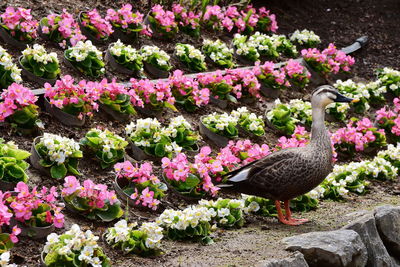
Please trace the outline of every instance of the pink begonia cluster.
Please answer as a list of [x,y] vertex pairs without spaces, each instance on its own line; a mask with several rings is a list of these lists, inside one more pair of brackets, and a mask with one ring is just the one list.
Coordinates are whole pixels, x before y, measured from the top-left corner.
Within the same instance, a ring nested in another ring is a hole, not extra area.
[[301,53],[303,57],[306,61],[311,61],[322,66],[323,72],[325,74],[331,72],[335,74],[340,71],[349,72],[351,66],[355,64],[355,59],[349,55],[346,55],[343,51],[337,50],[336,46],[331,42],[328,47],[321,52],[317,48],[302,49]]
[[196,29],[200,26],[199,22],[200,16],[199,14],[195,14],[193,11],[189,11],[185,8],[179,4],[175,3],[174,3],[172,7],[172,11],[177,19],[179,16],[179,23],[178,21],[179,26],[185,27],[189,27],[192,29]]
[[20,41],[29,41],[37,38],[37,29],[39,25],[38,21],[33,19],[31,13],[31,9],[7,7],[4,13],[0,15],[1,19],[1,23],[9,29],[12,36],[16,36],[17,32],[21,32]]
[[301,81],[303,79],[308,78],[308,80],[311,76],[311,75],[303,65],[298,61],[291,59],[289,59],[289,60],[282,70],[286,73],[287,77],[291,79],[297,79]]
[[25,222],[31,220],[35,220],[35,211],[42,205],[46,205],[50,206],[50,210],[47,211],[46,214],[45,222],[49,224],[54,224],[54,226],[58,228],[62,228],[64,224],[64,216],[61,212],[62,208],[57,205],[57,199],[58,195],[57,190],[54,186],[49,189],[43,186],[39,192],[36,186],[30,192],[28,186],[23,182],[19,182],[15,188],[14,191],[18,193],[16,197],[12,199],[12,201],[9,206],[14,215],[16,220],[21,222]]
[[[51,14],[47,16],[47,22],[48,26],[43,26],[41,31],[45,34],[49,34],[55,30],[59,31],[61,35],[64,39],[61,43],[59,43],[60,47],[65,48],[67,47],[67,39],[71,45],[74,46],[80,41],[86,40],[86,36],[83,35],[78,24],[71,14],[66,11],[66,9],[63,9],[63,13],[60,15],[55,14]],[[56,19],[60,19],[56,23]]]
[[109,9],[107,11],[107,15],[105,19],[114,25],[119,25],[123,29],[129,30],[130,29],[136,29],[143,28],[139,33],[149,36],[151,36],[151,30],[147,26],[143,25],[143,19],[144,15],[138,11],[134,13],[132,10],[132,4],[124,4],[119,10]]
[[134,93],[141,98],[135,98],[134,106],[142,107],[146,104],[150,104],[152,102],[151,99],[155,96],[157,101],[161,103],[163,102],[167,102],[173,105],[175,103],[175,99],[172,94],[171,89],[167,81],[159,81],[155,84],[147,79],[143,79],[137,80],[133,78],[130,79],[132,95]]
[[55,85],[53,86],[46,82],[44,86],[45,90],[45,97],[49,99],[50,104],[55,106],[61,109],[70,104],[76,104],[83,100],[85,107],[85,111],[80,113],[79,116],[81,119],[84,115],[93,116],[92,110],[98,110],[98,105],[96,102],[99,96],[99,88],[95,82],[86,82],[84,79],[77,84],[74,83],[74,79],[69,75],[66,75],[60,78],[62,79],[56,81]]
[[184,182],[188,178],[189,174],[195,175],[197,177],[201,180],[200,186],[196,190],[207,192],[211,195],[215,196],[220,188],[216,187],[212,182],[210,175],[214,174],[223,170],[223,168],[220,161],[208,162],[208,156],[211,152],[211,149],[208,147],[203,147],[200,152],[196,157],[194,164],[189,162],[186,155],[182,153],[177,154],[177,156],[171,160],[165,156],[162,160],[162,167],[164,171],[164,174],[167,179],[179,182],[180,181]]
[[[376,135],[375,137],[374,132],[369,129],[374,128],[373,124],[368,118],[364,118],[361,120],[356,122],[356,125],[354,125],[354,121],[350,121],[346,126],[346,127],[338,129],[332,136],[333,143],[338,145],[345,144],[354,145],[356,151],[363,151],[368,145],[376,140]],[[376,131],[379,132],[383,135],[385,135],[384,129],[380,129]]]
[[171,11],[165,11],[162,6],[157,4],[158,5],[153,6],[151,10],[152,14],[157,22],[158,22],[158,24],[162,26],[166,32],[170,32],[177,28],[177,22],[176,22],[174,13]]
[[389,131],[393,134],[397,136],[400,136],[400,99],[398,98],[393,99],[394,106],[393,110],[385,106],[376,112],[376,119],[379,124],[384,128]]
[[112,26],[109,21],[106,20],[102,18],[96,9],[95,7],[94,9],[90,11],[85,13],[88,17],[88,20],[85,19],[81,17],[81,21],[82,25],[86,27],[91,26],[95,28],[97,32],[96,38],[101,39],[109,37],[113,32],[113,30]]
[[[310,133],[306,131],[304,127],[297,125],[295,128],[294,133],[290,136],[292,137],[288,138],[285,136],[280,137],[276,146],[273,150],[275,151],[287,148],[298,147],[303,147],[310,142]],[[331,134],[331,144],[333,155],[332,157],[332,161],[337,161],[337,153],[334,146],[334,142]]]
[[[5,198],[9,197],[9,192],[7,192],[3,193],[0,189],[0,227],[4,225],[9,225],[10,221],[13,216],[9,209],[5,204]],[[12,230],[12,232],[9,236],[10,240],[14,243],[17,243],[18,241],[17,235],[19,235],[21,231],[21,229],[16,226],[14,226]],[[7,240],[3,240],[3,242],[5,241]]]
[[260,86],[261,86],[257,78],[252,70],[248,69],[228,69],[226,72],[225,76],[229,75],[231,80],[233,81],[233,92],[237,95],[244,95],[248,94],[257,98],[261,98],[260,91]]
[[286,73],[284,69],[274,69],[274,63],[270,61],[266,61],[263,65],[260,65],[260,62],[256,62],[254,67],[253,70],[254,75],[255,75],[262,80],[263,80],[267,81],[270,86],[275,85],[278,87],[289,87],[290,83],[286,77]]
[[175,70],[172,76],[169,77],[169,83],[171,87],[173,94],[176,92],[183,97],[187,98],[192,97],[195,102],[195,105],[199,107],[207,105],[209,102],[210,90],[207,88],[200,89],[197,81],[192,78],[183,75],[183,72],[180,70]]
[[243,10],[239,11],[236,6],[229,6],[223,14],[222,25],[226,30],[230,32],[235,27],[239,33],[245,31],[248,26],[255,28],[260,20],[268,19],[270,21],[266,25],[266,29],[258,29],[262,31],[276,32],[278,28],[275,14],[270,14],[270,11],[263,7],[259,8],[258,11],[250,5]]
[[3,122],[7,117],[12,115],[15,111],[20,110],[27,106],[35,104],[38,98],[32,92],[32,91],[16,83],[12,83],[7,89],[2,92],[0,99],[0,122]]
[[[233,86],[233,82],[232,75],[228,74],[224,74],[221,70],[217,70],[217,71],[210,73],[199,73],[196,77],[201,87],[209,89],[212,96],[216,98],[219,98],[220,93],[219,92],[219,84],[226,84],[233,88],[230,90],[235,94],[238,99],[242,97],[241,87],[236,87],[234,90]],[[225,91],[225,88],[222,89]]]
[[249,140],[240,140],[236,142],[232,141],[229,141],[228,145],[220,150],[216,158],[222,162],[224,166],[228,168],[229,170],[233,170],[237,165],[242,166],[247,164],[253,161],[263,158],[271,153],[269,146],[266,144],[258,145],[260,144],[254,144]]
[[223,22],[224,18],[224,14],[222,9],[220,6],[216,5],[212,6],[207,6],[205,12],[204,12],[202,20],[206,22],[208,26],[209,27],[215,29],[215,30],[220,29],[221,25],[220,27],[221,22]]
[[[160,180],[153,174],[152,165],[146,162],[140,165],[137,162],[134,166],[130,161],[126,161],[122,163],[118,163],[114,165],[114,169],[118,178],[125,178],[132,182],[136,184],[140,184],[144,183],[149,182],[153,185],[160,184]],[[141,204],[143,206],[151,208],[155,211],[160,203],[158,199],[154,198],[154,191],[152,191],[150,186],[146,186],[140,193],[136,187],[135,188],[135,192],[130,196],[132,200],[136,200],[135,204],[137,205]]]
[[63,180],[65,181],[63,185],[62,194],[63,197],[68,196],[75,194],[79,197],[88,200],[88,205],[94,209],[102,209],[105,205],[107,201],[111,205],[115,204],[118,200],[116,195],[114,191],[108,191],[107,185],[101,184],[95,184],[92,180],[88,179],[84,181],[82,186],[75,176],[68,176]]

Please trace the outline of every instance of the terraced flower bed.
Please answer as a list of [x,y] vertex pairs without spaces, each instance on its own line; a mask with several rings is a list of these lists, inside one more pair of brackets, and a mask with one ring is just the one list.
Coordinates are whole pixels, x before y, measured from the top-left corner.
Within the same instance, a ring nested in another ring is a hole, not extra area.
[[[325,35],[323,26],[313,27],[305,19],[295,25],[274,13],[282,13],[280,4],[271,4],[271,11],[257,3],[229,6],[222,2],[216,5],[203,1],[204,5],[157,3],[96,3],[74,1],[76,5],[47,2],[55,13],[51,14],[29,2],[11,1],[0,9],[2,40],[0,51],[1,96],[0,101],[0,172],[2,241],[0,245],[1,258],[22,266],[67,266],[98,266],[255,265],[261,261],[288,256],[280,240],[284,237],[312,231],[337,229],[352,219],[351,212],[372,208],[381,204],[399,205],[400,131],[400,77],[399,66],[388,61],[372,69],[360,55],[371,49],[368,45],[350,56],[334,45],[336,41],[342,46],[350,45],[358,37],[333,39]],[[307,145],[310,139],[311,114],[310,93],[318,84],[331,83],[344,95],[358,99],[357,103],[330,105],[326,111],[332,141],[334,168],[321,185],[291,202],[292,211],[312,219],[310,223],[292,228],[277,223],[274,201],[251,196],[234,194],[219,187],[228,172],[282,149]],[[376,75],[365,75],[365,68]]]

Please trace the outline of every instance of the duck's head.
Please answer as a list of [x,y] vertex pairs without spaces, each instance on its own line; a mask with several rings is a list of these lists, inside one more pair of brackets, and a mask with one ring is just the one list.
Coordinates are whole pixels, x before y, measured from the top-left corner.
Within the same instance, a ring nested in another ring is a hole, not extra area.
[[328,105],[335,102],[345,102],[343,103],[357,102],[358,100],[359,99],[355,99],[349,98],[339,93],[337,89],[329,85],[323,85],[318,87],[312,92],[311,97],[311,102],[313,107],[325,108]]

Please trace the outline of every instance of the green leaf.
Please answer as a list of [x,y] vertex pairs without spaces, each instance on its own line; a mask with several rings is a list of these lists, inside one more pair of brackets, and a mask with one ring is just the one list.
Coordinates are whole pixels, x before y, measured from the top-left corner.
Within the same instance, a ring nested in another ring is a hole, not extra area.
[[65,177],[67,173],[67,169],[64,164],[59,164],[61,165],[53,165],[50,170],[51,176],[53,178],[57,179],[61,179]]
[[102,221],[107,222],[111,221],[117,218],[119,218],[123,216],[124,212],[118,203],[113,205],[109,205],[109,206],[108,210],[104,211],[96,211],[96,214]]
[[166,154],[164,153],[166,153],[164,144],[158,143],[157,145],[156,143],[155,150],[155,154],[156,156],[161,158],[162,157]]

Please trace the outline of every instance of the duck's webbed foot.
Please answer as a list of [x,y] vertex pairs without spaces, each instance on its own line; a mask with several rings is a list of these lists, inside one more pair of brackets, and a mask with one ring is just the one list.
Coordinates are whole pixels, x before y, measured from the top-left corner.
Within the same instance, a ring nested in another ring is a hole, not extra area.
[[276,200],[275,203],[278,215],[278,217],[279,221],[285,224],[290,225],[300,225],[305,223],[308,222],[308,219],[296,219],[291,217],[291,215],[290,206],[289,208],[290,201],[284,201],[285,209],[285,216],[283,215],[281,207],[281,204],[279,200]]

